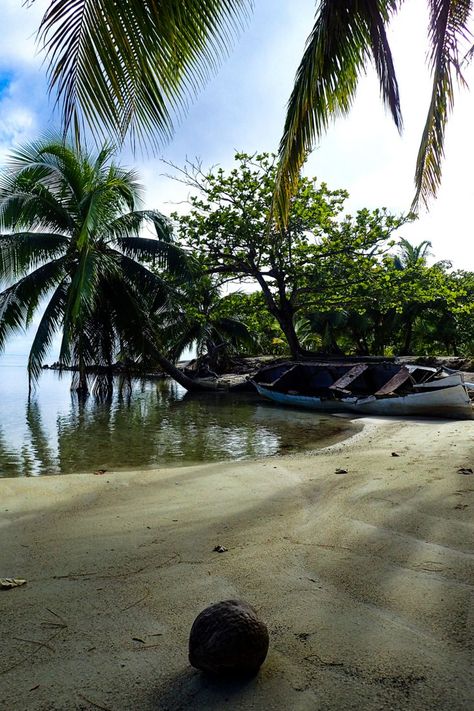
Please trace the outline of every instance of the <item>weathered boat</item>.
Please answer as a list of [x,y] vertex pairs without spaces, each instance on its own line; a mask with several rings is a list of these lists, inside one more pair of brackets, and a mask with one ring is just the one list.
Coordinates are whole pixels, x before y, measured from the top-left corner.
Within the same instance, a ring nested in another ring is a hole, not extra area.
[[442,369],[413,365],[401,365],[390,362],[322,362],[287,362],[264,368],[257,372],[252,381],[259,394],[279,404],[330,412],[347,411],[362,414],[435,417],[462,419],[473,418],[473,407],[469,390],[465,385],[462,373],[448,373]]

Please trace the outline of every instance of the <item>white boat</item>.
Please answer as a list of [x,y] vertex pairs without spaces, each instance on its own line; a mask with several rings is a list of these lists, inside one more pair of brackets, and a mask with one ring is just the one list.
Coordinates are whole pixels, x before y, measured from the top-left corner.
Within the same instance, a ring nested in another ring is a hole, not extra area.
[[[434,417],[461,419],[472,419],[473,408],[469,393],[460,374],[454,374],[443,377],[442,373],[435,369],[412,366],[398,366],[391,364],[289,363],[261,370],[252,382],[260,395],[279,404],[327,412],[347,411],[362,414]],[[368,393],[368,387],[371,383],[373,395]]]
[[279,404],[301,407],[322,411],[333,412],[348,411],[361,414],[391,415],[437,417],[460,419],[471,419],[473,415],[472,404],[464,386],[457,385],[443,389],[439,388],[433,391],[414,393],[399,397],[385,398],[378,399],[374,396],[366,398],[345,398],[331,400],[316,397],[284,393],[264,387],[256,383],[254,384],[259,394]]

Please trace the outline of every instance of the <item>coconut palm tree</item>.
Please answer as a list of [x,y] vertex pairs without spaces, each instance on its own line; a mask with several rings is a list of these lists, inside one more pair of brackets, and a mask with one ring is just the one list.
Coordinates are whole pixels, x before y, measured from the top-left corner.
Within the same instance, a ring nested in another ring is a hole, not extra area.
[[226,311],[225,304],[226,297],[221,295],[221,285],[210,276],[203,274],[181,285],[174,293],[166,319],[166,326],[163,332],[163,341],[169,345],[170,358],[178,360],[186,349],[195,347],[198,358],[205,357],[208,367],[214,370],[219,370],[219,366],[232,353],[237,353],[239,347],[251,347],[255,345],[255,341],[246,324],[239,318],[221,313]]
[[[187,271],[186,255],[173,243],[170,223],[157,210],[139,210],[140,187],[135,172],[118,167],[111,161],[112,147],[104,146],[97,155],[65,145],[60,141],[46,138],[12,152],[0,179],[0,284],[5,287],[0,294],[0,351],[12,332],[28,326],[36,314],[44,307],[29,354],[28,366],[30,384],[38,378],[44,357],[58,331],[62,331],[59,362],[61,368],[72,366],[76,369],[72,387],[83,393],[88,391],[88,371],[92,365],[101,367],[95,390],[101,395],[110,394],[112,383],[112,363],[121,352],[142,356],[152,356],[175,377],[181,378],[180,373],[158,351],[154,312],[165,304],[168,287],[160,274],[141,263],[146,259],[175,274]],[[154,229],[156,237],[141,237],[140,232],[146,222]]]
[[420,265],[425,266],[432,246],[431,242],[427,240],[423,240],[419,245],[412,245],[409,241],[402,237],[399,241],[399,252],[393,258],[394,265],[396,269],[401,270],[414,266]]
[[[63,111],[65,129],[73,127],[78,131],[83,117],[96,133],[109,133],[121,139],[130,131],[132,139],[148,138],[153,143],[172,134],[172,115],[213,71],[219,58],[228,48],[252,4],[252,0],[146,0],[103,0],[99,2],[51,0],[41,23],[39,37],[49,59],[50,88],[55,89]],[[307,155],[335,117],[347,114],[354,100],[358,82],[370,62],[374,63],[380,82],[381,94],[399,130],[402,124],[398,86],[386,30],[391,19],[405,0],[319,0],[314,27],[309,35],[290,99],[279,153],[280,167],[274,202],[274,215],[285,223],[298,174]],[[468,27],[473,8],[473,0],[427,0],[429,11],[430,67],[433,78],[432,93],[416,164],[414,210],[436,193],[440,183],[446,122],[453,103],[454,76],[464,84],[461,71],[463,41],[470,38]]]

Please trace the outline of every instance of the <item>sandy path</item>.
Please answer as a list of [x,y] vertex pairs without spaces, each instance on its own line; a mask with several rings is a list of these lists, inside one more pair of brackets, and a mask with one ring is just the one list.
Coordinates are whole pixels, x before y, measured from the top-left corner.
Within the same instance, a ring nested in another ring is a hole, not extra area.
[[[40,479],[0,480],[0,575],[28,578],[26,587],[1,592],[0,708],[7,711],[32,710],[108,709],[112,711],[257,709],[295,710],[468,709],[474,708],[474,523],[474,475],[460,475],[458,467],[474,465],[474,422],[407,423],[384,422],[347,444],[314,456],[300,456],[157,471],[50,477]],[[233,684],[211,682],[187,665],[187,637],[194,617],[206,604],[231,597],[245,598],[257,608],[270,629],[271,645],[267,661],[254,681]],[[217,543],[230,549],[225,553],[212,552]],[[349,470],[347,474],[334,474],[339,467]]]

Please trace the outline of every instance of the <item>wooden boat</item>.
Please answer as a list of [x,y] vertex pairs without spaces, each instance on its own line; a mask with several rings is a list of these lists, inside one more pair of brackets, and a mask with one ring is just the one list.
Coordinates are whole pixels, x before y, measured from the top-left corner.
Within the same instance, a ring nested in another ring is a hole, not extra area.
[[473,418],[473,408],[468,390],[460,373],[448,374],[440,369],[411,365],[398,365],[394,363],[382,363],[364,362],[357,363],[331,362],[294,363],[290,362],[264,368],[257,373],[252,381],[259,394],[276,403],[328,412],[347,411],[362,414],[435,417],[462,419]]

